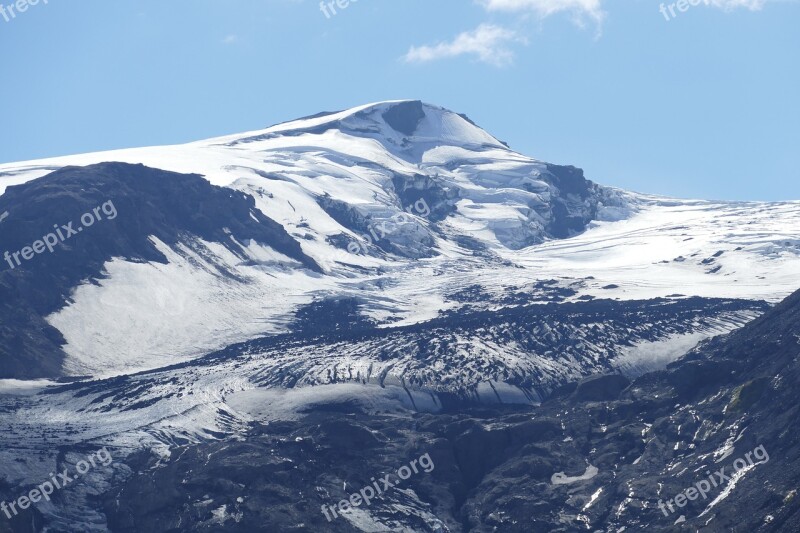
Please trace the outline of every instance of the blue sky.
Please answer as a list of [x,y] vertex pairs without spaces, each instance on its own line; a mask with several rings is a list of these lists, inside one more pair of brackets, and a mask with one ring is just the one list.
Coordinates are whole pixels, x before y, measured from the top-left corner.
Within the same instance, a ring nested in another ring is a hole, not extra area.
[[800,172],[797,165],[800,119],[800,4],[790,0],[712,0],[669,13],[670,3],[644,0],[361,0],[327,18],[315,0],[80,0],[43,0],[6,22],[0,14],[0,163],[117,148],[178,143],[253,129],[325,110],[337,110],[379,100],[417,98],[467,114],[478,124],[519,151],[550,162],[580,166],[593,181],[639,191],[698,198],[779,200],[800,199]]

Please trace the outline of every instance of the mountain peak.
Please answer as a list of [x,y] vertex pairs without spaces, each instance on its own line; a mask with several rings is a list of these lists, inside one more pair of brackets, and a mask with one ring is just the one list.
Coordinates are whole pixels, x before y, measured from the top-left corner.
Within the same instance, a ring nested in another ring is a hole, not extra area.
[[478,126],[465,115],[454,112],[442,107],[416,100],[393,100],[368,104],[337,112],[325,112],[272,126],[264,130],[226,137],[215,141],[223,140],[227,145],[236,145],[286,136],[291,137],[302,135],[322,135],[336,130],[350,137],[375,139],[382,143],[393,152],[403,152],[407,159],[409,155],[421,157],[423,152],[435,146],[485,147],[506,150],[507,146]]

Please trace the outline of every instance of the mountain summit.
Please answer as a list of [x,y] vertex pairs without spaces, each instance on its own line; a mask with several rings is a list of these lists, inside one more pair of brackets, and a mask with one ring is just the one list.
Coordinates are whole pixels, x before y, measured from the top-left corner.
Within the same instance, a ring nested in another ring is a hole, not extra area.
[[[416,100],[400,100],[364,105],[344,111],[331,113],[321,113],[310,117],[276,125],[266,130],[266,135],[288,135],[306,133],[322,134],[333,129],[352,136],[372,138],[385,145],[398,147],[398,152],[411,149],[420,157],[428,149],[442,145],[485,147],[500,148],[506,146],[480,128],[465,115],[455,113],[446,109]],[[239,140],[245,142],[260,138],[259,134]]]

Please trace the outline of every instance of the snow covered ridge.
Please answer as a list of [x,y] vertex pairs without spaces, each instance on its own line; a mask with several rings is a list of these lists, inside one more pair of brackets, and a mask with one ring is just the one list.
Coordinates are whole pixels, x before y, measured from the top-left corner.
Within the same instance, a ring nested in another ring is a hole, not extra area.
[[[578,169],[550,165],[516,153],[463,116],[443,109],[410,100],[369,105],[342,112],[286,123],[263,130],[178,146],[114,151],[0,166],[0,191],[13,184],[23,183],[66,165],[84,165],[113,161],[144,164],[153,168],[204,175],[212,184],[235,188],[262,198],[259,207],[284,225],[312,231],[322,237],[352,238],[366,220],[378,222],[392,218],[421,197],[429,200],[437,219],[447,219],[440,230],[447,235],[474,236],[490,245],[518,249],[555,237],[560,238],[581,232],[591,220],[625,217],[632,210],[624,194],[589,183]],[[428,227],[407,230],[387,244],[403,247],[409,239],[424,237],[426,249],[436,247]],[[332,225],[343,217],[350,221],[342,228]],[[319,197],[330,199],[322,206]]]
[[[540,283],[552,281],[573,291],[567,301],[601,298],[632,300],[679,295],[777,301],[795,289],[800,253],[800,203],[729,203],[677,200],[640,195],[593,184],[579,169],[545,163],[517,153],[462,115],[418,101],[392,101],[300,119],[261,130],[181,145],[123,150],[0,165],[0,211],[14,212],[11,200],[24,193],[31,206],[38,204],[30,186],[56,192],[61,174],[50,174],[69,165],[76,192],[92,190],[76,185],[84,173],[128,214],[154,203],[168,215],[162,225],[158,212],[148,211],[147,224],[125,224],[124,232],[104,233],[99,241],[76,239],[76,245],[92,248],[85,263],[49,264],[48,271],[67,268],[69,274],[56,290],[41,294],[14,311],[37,332],[36,365],[21,365],[2,377],[107,376],[159,367],[197,357],[236,342],[289,331],[298,311],[313,303],[339,299],[355,299],[364,318],[381,328],[421,323],[466,306],[491,306]],[[403,223],[371,243],[363,241],[372,228],[386,227],[402,217]],[[19,223],[12,216],[3,221],[0,249],[10,249],[8,228]],[[53,226],[52,213],[41,209],[34,223]],[[54,363],[46,355],[63,347],[63,357]],[[212,208],[225,197],[229,211]],[[112,184],[101,177],[112,169],[116,174]],[[132,165],[92,166],[111,161]],[[476,292],[476,299],[453,296]],[[19,374],[38,367],[40,373]],[[149,176],[145,189],[140,176]]]

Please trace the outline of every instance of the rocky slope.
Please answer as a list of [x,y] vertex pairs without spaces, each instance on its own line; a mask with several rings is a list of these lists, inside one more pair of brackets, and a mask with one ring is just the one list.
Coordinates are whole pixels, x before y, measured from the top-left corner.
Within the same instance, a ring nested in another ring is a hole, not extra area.
[[[169,457],[140,453],[129,456],[116,468],[129,474],[92,500],[112,531],[510,531],[732,531],[795,531],[800,525],[798,439],[792,428],[799,411],[794,395],[800,376],[800,291],[750,325],[703,344],[663,371],[647,374],[631,382],[619,375],[596,376],[561,388],[538,408],[499,406],[432,413],[375,410],[376,406],[352,401],[329,402],[294,419],[251,422],[244,436],[175,447]],[[321,506],[333,506],[388,474],[397,485],[366,505],[362,503],[328,522]],[[394,473],[428,453],[428,465],[401,483]],[[696,492],[679,506],[675,497],[698,485],[705,490],[705,497]],[[714,478],[717,486],[699,483]]]

